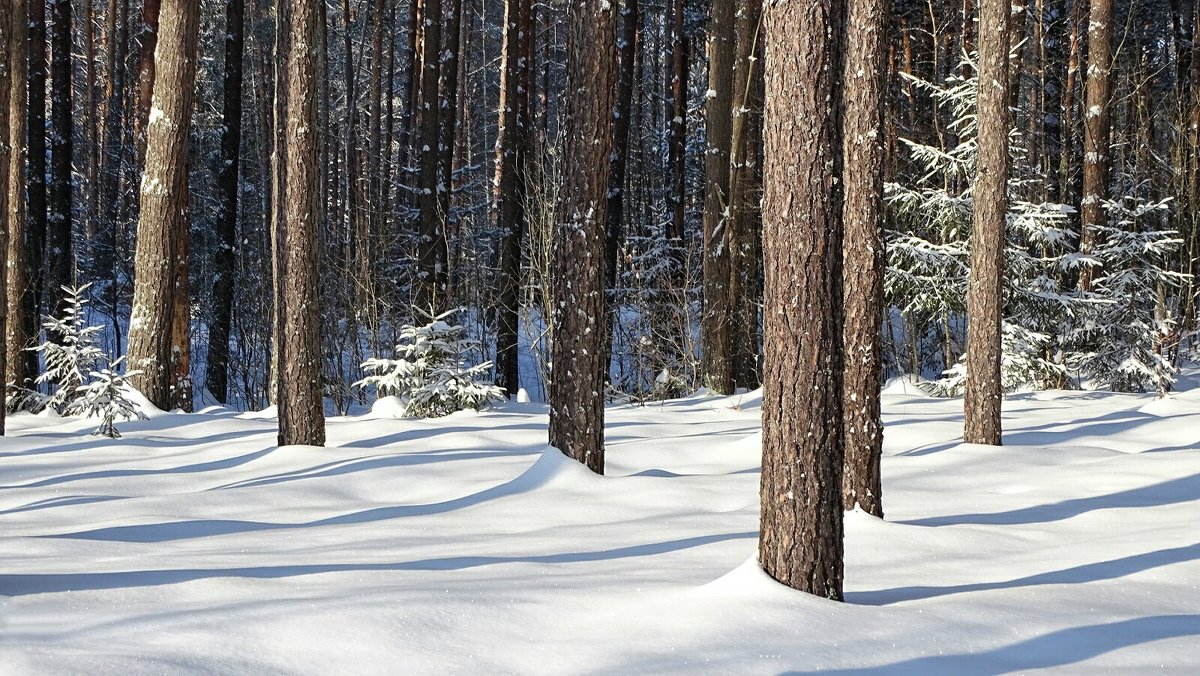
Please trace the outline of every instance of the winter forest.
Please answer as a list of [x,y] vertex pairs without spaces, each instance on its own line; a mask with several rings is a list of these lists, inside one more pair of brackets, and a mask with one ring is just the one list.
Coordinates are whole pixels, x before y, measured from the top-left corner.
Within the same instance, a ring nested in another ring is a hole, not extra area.
[[0,0],[0,661],[0,674],[637,673],[1198,673],[1200,650],[1200,0]]

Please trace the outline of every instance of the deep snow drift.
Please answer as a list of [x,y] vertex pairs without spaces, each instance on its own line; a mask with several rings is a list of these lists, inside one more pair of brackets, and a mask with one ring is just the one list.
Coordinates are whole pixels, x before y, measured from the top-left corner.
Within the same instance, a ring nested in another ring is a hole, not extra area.
[[1197,673],[1200,659],[1200,389],[1157,401],[1148,396],[1061,392],[1015,395],[1006,402],[1006,448],[959,445],[961,401],[930,399],[894,386],[886,393],[885,523],[858,513],[847,515],[846,605],[823,601],[773,584],[755,566],[759,445],[757,397],[694,398],[643,407],[615,406],[608,410],[609,477],[596,477],[545,448],[546,408],[535,404],[507,404],[494,411],[423,422],[365,417],[329,420],[329,448],[274,448],[274,419],[219,410],[124,423],[122,440],[90,438],[91,423],[18,415],[0,445],[0,667],[4,674],[115,673],[468,673],[673,672],[996,673],[1045,669],[1077,673]]

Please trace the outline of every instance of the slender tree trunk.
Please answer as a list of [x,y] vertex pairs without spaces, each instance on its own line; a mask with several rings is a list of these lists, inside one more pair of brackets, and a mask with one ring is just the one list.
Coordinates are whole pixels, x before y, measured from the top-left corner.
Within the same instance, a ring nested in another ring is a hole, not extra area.
[[[286,195],[287,155],[285,144],[286,110],[288,91],[288,61],[290,50],[290,34],[285,27],[289,26],[288,13],[291,0],[278,0],[275,5],[274,16],[276,28],[274,48],[274,73],[271,133],[271,183],[270,238],[273,288],[272,319],[272,336],[269,391],[272,403],[278,404],[282,384],[281,372],[286,364],[282,361],[283,337],[281,300],[283,296],[282,279],[283,234]],[[356,165],[348,168],[348,181],[354,181],[357,169]],[[346,141],[353,145],[353,128]],[[352,333],[357,341],[357,332]]]
[[1001,414],[1003,393],[1000,372],[1002,353],[1001,346],[1003,258],[1008,201],[1007,186],[1010,169],[1008,138],[1011,127],[1008,101],[1009,5],[1002,0],[982,0],[979,27],[978,158],[973,189],[974,218],[971,240],[971,262],[967,301],[968,323],[967,343],[964,442],[974,444],[1001,445]]
[[703,226],[703,314],[701,324],[701,350],[705,385],[720,395],[733,393],[731,346],[731,305],[729,295],[730,257],[728,217],[729,207],[730,154],[732,130],[732,92],[731,79],[734,57],[734,0],[713,0],[710,17],[708,43],[708,91],[706,97],[706,119],[705,196]]
[[671,0],[668,32],[668,55],[666,59],[669,68],[667,88],[668,146],[668,160],[670,180],[669,201],[671,216],[667,234],[669,240],[681,247],[685,231],[686,199],[686,160],[688,55],[689,50],[685,30],[685,0]]
[[279,445],[324,446],[325,432],[322,397],[320,299],[318,285],[319,166],[320,131],[317,126],[316,62],[318,46],[316,0],[290,0],[290,46],[287,60],[289,93],[287,99],[286,146],[288,153],[286,187],[286,220],[283,235],[281,318],[282,322],[282,363],[287,364],[281,375],[279,410]]
[[51,6],[51,112],[49,206],[46,246],[47,294],[47,312],[54,316],[60,316],[65,300],[64,287],[74,286],[74,263],[72,233],[73,178],[72,170],[74,125],[72,63],[72,13],[70,0],[53,0]]
[[240,163],[244,34],[244,0],[226,0],[226,21],[223,90],[223,120],[221,147],[222,160],[217,179],[220,209],[217,227],[218,242],[213,263],[215,279],[212,291],[213,317],[209,332],[208,360],[205,380],[208,392],[219,402],[228,403],[229,343],[233,310],[235,270],[237,246],[238,200],[240,181]]
[[604,319],[604,243],[612,136],[611,125],[615,78],[615,11],[611,5],[584,0],[571,0],[567,12],[567,84],[562,135],[561,169],[551,278],[554,310],[552,357],[553,369],[550,387],[550,444],[600,475],[604,473],[604,370],[608,357],[602,353]]
[[422,67],[419,110],[420,132],[418,143],[419,169],[420,174],[417,184],[418,205],[420,213],[418,231],[418,277],[416,281],[415,302],[418,312],[435,314],[444,301],[444,262],[439,259],[439,251],[446,250],[438,244],[443,235],[441,226],[444,215],[438,212],[439,198],[438,171],[439,156],[438,147],[440,105],[438,89],[443,19],[442,0],[423,0]]
[[26,0],[14,0],[11,7],[8,67],[10,85],[8,114],[10,158],[6,183],[0,185],[7,193],[7,262],[5,298],[7,327],[4,333],[6,358],[4,383],[30,388],[31,372],[29,354],[25,352],[32,340],[28,312],[32,294],[28,264],[25,194],[28,181],[25,169],[27,138],[27,92],[28,25]]
[[143,372],[129,380],[158,408],[169,409],[179,401],[179,392],[187,385],[178,381],[176,354],[188,347],[178,343],[188,332],[176,330],[177,303],[186,304],[187,299],[176,298],[187,290],[180,284],[179,269],[186,270],[189,131],[196,74],[200,5],[189,0],[165,0],[155,57],[156,75],[146,136],[146,165],[142,181],[135,262],[136,279],[129,335],[129,367]]
[[[26,294],[25,316],[28,333],[32,341],[36,342],[39,335],[46,295],[45,250],[48,225],[48,198],[46,180],[46,129],[47,37],[45,19],[45,2],[38,0],[27,0],[29,9],[28,52],[28,109],[27,113],[28,163],[28,226],[27,251],[30,293]],[[27,373],[29,380],[35,379],[39,371],[37,355],[30,352]]]
[[[1080,209],[1082,230],[1080,250],[1083,255],[1091,255],[1098,244],[1100,236],[1095,228],[1107,225],[1107,216],[1102,204],[1108,194],[1110,119],[1110,113],[1113,23],[1113,0],[1091,0],[1088,40],[1086,95],[1084,122],[1083,192]],[[1099,267],[1089,266],[1082,269],[1080,275],[1080,289],[1089,292],[1099,271]]]
[[838,600],[843,598],[842,413],[842,219],[840,107],[846,0],[777,0],[764,7],[766,96],[764,189],[765,327],[760,562],[767,573],[784,584],[815,595]]
[[528,147],[530,74],[529,49],[531,0],[506,0],[503,37],[498,131],[496,144],[495,209],[498,230],[501,234],[500,273],[497,318],[496,346],[498,385],[505,388],[510,395],[515,395],[520,387],[519,368],[519,343],[522,243],[527,226],[527,217],[525,209]]
[[730,349],[732,385],[737,388],[755,389],[759,386],[758,368],[759,323],[758,314],[762,270],[761,237],[762,221],[761,210],[762,172],[759,160],[762,138],[763,79],[760,34],[762,14],[762,0],[739,0],[735,18],[735,56],[733,69],[732,128],[730,152],[729,213],[727,218],[729,255]]
[[[0,271],[7,268],[8,239],[15,221],[9,206],[9,173],[11,169],[11,158],[20,153],[14,153],[10,135],[10,124],[21,115],[10,114],[9,102],[12,91],[19,88],[12,80],[12,72],[17,53],[13,36],[13,2],[0,2],[0,112],[0,167]],[[7,326],[8,318],[7,287],[7,274],[0,275],[0,297],[6,301],[0,305],[0,375],[7,372]],[[6,383],[0,383],[0,435],[4,435],[7,398]]]
[[435,310],[445,310],[449,301],[449,241],[452,230],[451,211],[451,198],[453,189],[454,151],[456,144],[456,125],[459,115],[459,79],[462,0],[447,0],[442,43],[437,103],[438,109],[437,160],[435,188],[435,212],[438,216],[437,227],[430,249],[423,252],[432,255],[433,263],[432,269],[435,292],[433,296]]

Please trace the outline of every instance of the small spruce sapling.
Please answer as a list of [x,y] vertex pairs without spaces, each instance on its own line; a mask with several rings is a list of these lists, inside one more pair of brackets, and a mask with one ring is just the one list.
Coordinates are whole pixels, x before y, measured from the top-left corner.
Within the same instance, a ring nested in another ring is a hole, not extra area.
[[374,386],[378,396],[395,396],[401,399],[407,417],[441,417],[460,410],[485,408],[491,401],[504,401],[504,390],[485,380],[493,364],[488,362],[466,367],[464,357],[479,348],[478,342],[464,338],[465,327],[449,324],[445,320],[458,311],[451,311],[437,316],[425,326],[406,325],[402,329],[395,359],[372,358],[363,363],[361,368],[370,375],[355,383],[356,387]]
[[139,419],[146,420],[146,415],[126,395],[128,387],[126,380],[129,376],[139,375],[138,370],[121,375],[118,371],[125,357],[120,357],[107,368],[90,372],[91,381],[77,389],[78,397],[67,406],[67,413],[73,415],[99,418],[101,422],[93,434],[114,439],[121,436],[115,426],[115,420],[119,417],[125,420]]
[[66,304],[61,317],[48,317],[43,323],[48,339],[33,349],[41,354],[45,364],[44,370],[35,380],[36,384],[53,386],[54,390],[45,405],[62,414],[78,396],[77,392],[87,376],[104,358],[104,352],[94,344],[94,337],[103,330],[101,326],[88,326],[84,317],[87,301],[85,294],[90,285],[84,285],[76,288],[62,287],[66,293]]

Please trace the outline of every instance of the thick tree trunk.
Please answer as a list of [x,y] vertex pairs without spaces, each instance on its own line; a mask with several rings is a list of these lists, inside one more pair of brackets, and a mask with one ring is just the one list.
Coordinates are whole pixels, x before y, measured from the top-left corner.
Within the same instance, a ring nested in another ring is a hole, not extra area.
[[178,382],[176,355],[188,347],[179,343],[187,328],[175,330],[177,304],[187,305],[186,286],[180,284],[179,270],[186,270],[187,237],[188,145],[197,62],[199,5],[188,0],[167,0],[163,6],[155,59],[156,75],[146,137],[146,164],[141,186],[141,203],[135,259],[136,278],[129,336],[129,367],[143,372],[130,380],[157,408],[170,409],[187,383]]
[[233,310],[235,269],[237,245],[238,200],[240,181],[240,164],[244,30],[244,0],[226,0],[225,54],[223,88],[223,121],[221,145],[221,163],[217,181],[220,209],[217,227],[218,242],[213,262],[215,279],[212,291],[213,315],[209,333],[208,361],[205,380],[208,392],[219,402],[228,403],[229,343]]
[[53,316],[61,316],[66,294],[63,287],[74,286],[74,259],[72,241],[72,221],[73,185],[72,168],[74,127],[72,61],[72,13],[70,0],[54,0],[51,5],[51,111],[49,205],[46,245],[47,297],[47,312]]
[[734,57],[734,0],[712,0],[708,39],[708,89],[705,107],[706,130],[705,193],[703,224],[703,313],[701,323],[701,347],[704,383],[717,394],[731,394],[733,390],[731,346],[731,305],[729,295],[730,256],[728,219],[733,96],[731,82]]
[[[1091,0],[1090,17],[1088,28],[1088,48],[1084,129],[1083,190],[1080,209],[1081,217],[1081,254],[1091,255],[1099,242],[1100,235],[1095,228],[1107,225],[1107,217],[1103,205],[1108,192],[1111,84],[1113,25],[1113,0]],[[1079,283],[1081,290],[1090,291],[1094,280],[1099,272],[1099,267],[1086,267],[1081,270]]]
[[765,70],[766,82],[764,187],[765,337],[760,562],[767,573],[784,584],[828,599],[843,599],[842,412],[842,300],[841,79],[846,0],[778,0],[765,6]]
[[319,166],[320,131],[317,126],[316,64],[318,45],[316,0],[290,0],[290,47],[288,51],[288,84],[286,136],[287,160],[286,196],[286,220],[283,235],[281,318],[282,322],[282,363],[287,366],[281,373],[279,409],[279,445],[300,445],[323,446],[325,441],[321,367],[321,318],[318,278]]
[[8,141],[10,152],[7,181],[0,186],[7,194],[7,261],[5,299],[6,330],[3,334],[7,358],[4,370],[5,384],[11,383],[19,387],[29,387],[33,374],[30,368],[30,353],[25,352],[33,338],[28,314],[32,293],[28,264],[25,195],[27,183],[25,167],[26,154],[28,25],[26,0],[14,0],[11,7],[8,67],[8,77],[11,84],[8,113]]
[[518,338],[519,334],[522,254],[522,243],[527,226],[527,217],[525,208],[529,127],[530,62],[529,56],[531,1],[527,0],[506,0],[502,52],[501,95],[496,146],[495,210],[501,242],[496,344],[498,384],[514,396],[520,387]]
[[1003,393],[1000,372],[1002,354],[1001,350],[1002,288],[1004,269],[1003,258],[1008,201],[1007,192],[1010,164],[1008,137],[1011,128],[1008,102],[1009,5],[1002,0],[983,0],[980,11],[979,33],[978,158],[973,189],[974,216],[971,243],[971,262],[967,301],[968,322],[964,438],[965,443],[1001,445],[1001,413]]
[[843,403],[845,430],[845,462],[843,482],[843,502],[847,511],[858,507],[878,517],[883,517],[880,467],[883,432],[880,406],[884,260],[883,207],[885,52],[890,0],[854,0],[849,7],[846,63],[843,76],[847,95],[844,101],[844,224],[845,390]]
[[604,471],[604,369],[607,362],[601,333],[605,325],[604,268],[605,217],[612,138],[611,125],[615,78],[615,11],[611,5],[584,0],[571,0],[567,14],[567,84],[562,134],[561,173],[557,206],[552,272],[554,318],[550,394],[549,443],[601,475]]
[[162,0],[143,0],[142,15],[142,30],[138,38],[140,48],[138,60],[138,86],[135,101],[134,134],[138,149],[139,165],[144,158],[146,143],[146,130],[155,83],[157,66],[156,61],[156,50],[158,41]]

